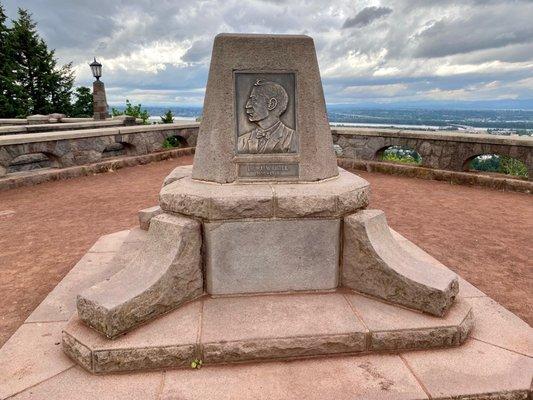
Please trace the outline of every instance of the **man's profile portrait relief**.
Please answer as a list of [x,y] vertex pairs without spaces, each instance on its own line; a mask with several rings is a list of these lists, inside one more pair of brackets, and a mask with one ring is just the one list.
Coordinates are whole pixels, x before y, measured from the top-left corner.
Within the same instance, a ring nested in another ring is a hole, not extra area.
[[255,126],[252,130],[245,131],[245,133],[239,132],[237,148],[238,153],[245,154],[263,154],[286,153],[295,153],[297,150],[296,137],[296,133],[294,129],[286,125],[280,118],[286,112],[289,101],[289,96],[286,90],[281,84],[267,80],[257,79],[250,89],[248,97],[244,106],[244,110],[247,120]]

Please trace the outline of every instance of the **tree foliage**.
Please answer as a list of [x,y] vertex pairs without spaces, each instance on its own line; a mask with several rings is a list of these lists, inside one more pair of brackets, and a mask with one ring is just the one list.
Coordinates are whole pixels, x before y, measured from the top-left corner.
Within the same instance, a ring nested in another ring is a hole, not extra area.
[[[7,17],[3,7],[0,3],[0,117],[23,117],[33,114],[49,114],[55,112],[72,115],[74,106],[72,102],[74,75],[71,63],[62,66],[58,66],[54,50],[50,50],[38,33],[30,12],[22,8],[18,9],[17,19],[11,21],[11,26],[7,26]],[[88,100],[87,95],[83,99]]]
[[76,88],[74,92],[75,101],[72,106],[71,116],[76,117],[93,117],[93,99],[91,89],[87,87],[82,86]]
[[126,107],[123,112],[115,108],[112,108],[112,116],[116,116],[125,115],[131,116],[142,119],[143,123],[146,124],[150,116],[146,109],[143,110],[141,104],[133,105],[127,98],[126,103]]

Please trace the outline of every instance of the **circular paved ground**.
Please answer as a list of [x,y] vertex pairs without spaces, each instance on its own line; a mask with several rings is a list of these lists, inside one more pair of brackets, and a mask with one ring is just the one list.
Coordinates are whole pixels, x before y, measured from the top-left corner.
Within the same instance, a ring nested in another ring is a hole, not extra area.
[[[192,163],[192,157],[183,157],[103,174],[0,192],[0,347],[92,245],[99,236],[136,226],[138,210],[157,204],[157,196],[163,177],[178,164]],[[483,188],[452,185],[440,182],[398,177],[382,174],[357,172],[370,182],[372,189],[371,207],[384,210],[392,227],[531,324],[533,316],[529,306],[529,297],[532,281],[533,202],[531,195],[496,191]]]

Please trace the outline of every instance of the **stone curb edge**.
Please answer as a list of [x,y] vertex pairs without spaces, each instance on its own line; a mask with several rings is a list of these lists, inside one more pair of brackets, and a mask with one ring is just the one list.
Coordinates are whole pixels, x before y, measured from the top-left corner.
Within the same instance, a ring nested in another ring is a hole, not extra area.
[[91,164],[58,169],[51,169],[39,170],[35,173],[16,176],[9,176],[0,178],[0,191],[7,190],[19,187],[31,186],[50,181],[57,181],[107,172],[118,169],[139,165],[143,165],[158,161],[181,157],[194,154],[195,148],[191,147],[188,148],[181,148],[168,150],[147,154],[134,156],[115,158]]
[[338,158],[337,161],[340,167],[350,170],[360,170],[370,172],[376,172],[402,176],[406,177],[449,182],[448,183],[471,186],[481,186],[496,190],[511,191],[519,192],[528,194],[533,193],[533,182],[517,179],[491,176],[478,174],[470,172],[462,172],[434,169],[423,167],[375,161],[368,161],[356,160],[349,158]]

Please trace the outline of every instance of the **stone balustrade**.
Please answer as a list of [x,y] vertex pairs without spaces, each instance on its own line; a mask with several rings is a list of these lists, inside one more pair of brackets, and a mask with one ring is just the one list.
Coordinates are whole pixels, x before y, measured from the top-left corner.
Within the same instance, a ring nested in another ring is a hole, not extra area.
[[[53,124],[55,125],[65,123],[90,122],[95,120],[91,117],[69,117],[53,118],[50,116],[41,115],[43,116],[38,116],[40,118],[35,118],[36,116],[31,116],[27,118],[0,118],[0,127],[7,126],[15,126],[37,124]],[[51,114],[54,115],[63,115],[61,114]]]
[[361,161],[379,161],[385,150],[392,146],[399,146],[415,150],[422,157],[421,166],[436,169],[455,171],[467,171],[470,163],[477,156],[487,154],[495,154],[509,156],[524,162],[528,169],[529,180],[533,180],[533,138],[524,136],[501,136],[486,134],[461,133],[449,131],[429,132],[421,131],[390,129],[332,127],[333,142],[342,148],[342,156],[351,159]]
[[105,128],[109,127],[130,126],[141,122],[130,116],[120,116],[110,119],[97,121],[92,119],[76,121],[78,119],[72,119],[73,121],[63,119],[61,123],[58,122],[54,123],[30,124],[23,124],[7,126],[0,126],[0,136],[5,135],[50,132],[76,130]]
[[61,168],[95,163],[107,158],[119,156],[131,156],[147,154],[163,150],[163,143],[166,138],[175,136],[183,147],[195,147],[199,123],[175,123],[169,124],[109,127],[97,129],[91,129],[8,135],[0,136],[0,176],[15,172],[44,167]]
[[[92,163],[115,156],[128,155],[126,156],[141,155],[161,151],[165,137],[176,136],[183,146],[195,147],[199,124],[184,121],[172,124],[127,126],[110,126],[98,129],[82,129],[37,133],[9,135],[0,136],[0,176],[12,172],[43,167],[54,167],[59,168]],[[510,156],[524,162],[528,169],[530,181],[533,176],[533,137],[503,136],[449,132],[432,132],[369,128],[350,128],[332,127],[333,142],[342,148],[342,157],[362,161],[379,161],[384,150],[392,146],[408,147],[418,152],[422,158],[422,166],[437,169],[456,171],[465,171],[473,158],[482,154],[497,154]],[[54,124],[55,127],[68,124]],[[98,124],[111,122],[103,121]]]

